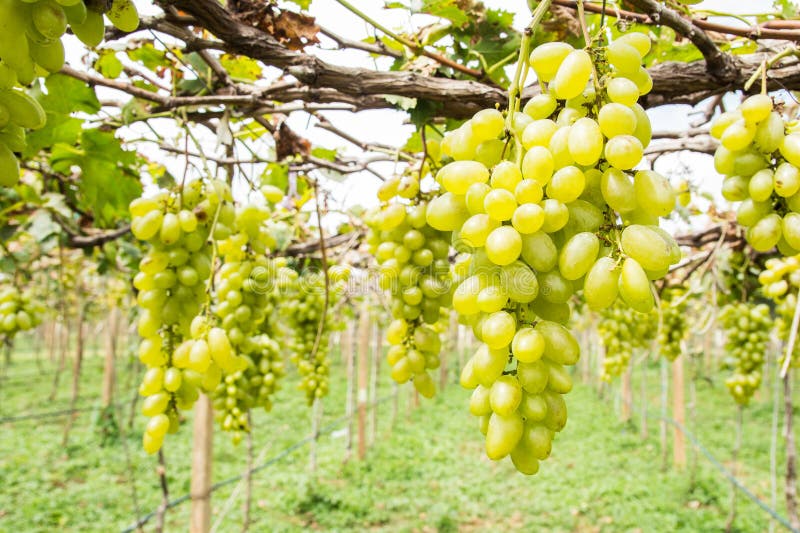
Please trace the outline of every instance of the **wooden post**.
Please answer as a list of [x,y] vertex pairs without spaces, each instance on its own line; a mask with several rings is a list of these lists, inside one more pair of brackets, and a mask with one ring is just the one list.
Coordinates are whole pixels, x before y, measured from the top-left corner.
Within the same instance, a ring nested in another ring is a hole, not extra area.
[[342,350],[343,348],[346,365],[346,403],[345,410],[347,419],[344,462],[349,461],[352,453],[353,431],[354,399],[354,381],[353,377],[354,373],[354,354],[352,338],[353,338],[353,324],[349,323],[346,328],[343,335]]
[[793,403],[791,389],[791,382],[792,370],[790,366],[783,379],[784,407],[784,426],[786,447],[786,464],[785,495],[788,518],[793,528],[800,529],[800,517],[798,513],[797,479],[795,437],[793,427]]
[[370,331],[371,331],[368,305],[365,300],[361,307],[359,319],[358,334],[359,339],[358,352],[358,453],[359,459],[364,459],[366,455],[366,428],[368,389],[368,380],[369,364],[368,360],[370,341]]
[[645,440],[648,438],[648,421],[647,408],[648,404],[647,393],[647,359],[643,358],[640,364],[639,370],[640,384],[640,434],[642,439]]
[[67,420],[64,430],[62,442],[62,447],[66,448],[68,444],[69,434],[76,416],[75,410],[80,390],[80,378],[84,353],[85,337],[85,318],[88,304],[79,298],[79,311],[77,321],[77,335],[76,350],[73,369],[73,377],[70,407],[71,412]]
[[309,446],[309,471],[313,474],[317,471],[317,445],[319,437],[319,432],[322,415],[322,403],[319,398],[316,397],[312,405],[311,422],[311,427],[312,439]]
[[201,394],[195,406],[195,412],[192,455],[192,472],[190,490],[191,499],[190,522],[190,533],[206,533],[210,530],[211,520],[210,490],[212,474],[213,426],[213,410],[210,398],[206,394]]
[[622,376],[621,389],[621,421],[626,423],[630,421],[632,417],[633,394],[632,385],[633,361],[634,357],[632,356]]
[[666,470],[668,466],[667,453],[668,455],[667,436],[668,398],[669,377],[668,368],[668,362],[663,356],[660,360],[660,402],[661,412],[660,435],[660,444],[662,459],[662,470]]
[[102,403],[103,407],[109,407],[113,402],[113,396],[115,380],[115,363],[117,347],[117,338],[118,334],[120,313],[118,307],[113,307],[110,311],[107,322],[104,361],[104,368],[102,390]]
[[[685,410],[684,387],[684,367],[683,356],[679,356],[672,364],[673,368],[673,399],[672,410],[673,418],[681,427],[685,427]],[[673,433],[673,464],[677,467],[684,467],[686,464],[686,457],[685,438],[682,430],[675,426]]]
[[[736,433],[734,446],[732,456],[732,461],[731,474],[734,479],[737,475],[738,467],[738,457],[740,450],[742,441],[743,419],[743,409],[742,405],[737,405],[736,428]],[[728,516],[725,527],[725,531],[729,533],[733,530],[733,526],[736,516],[737,488],[735,483],[731,482],[730,493],[730,507]]]
[[457,384],[459,381],[461,372],[464,367],[465,363],[464,359],[465,359],[466,344],[465,337],[465,328],[459,324],[457,328],[457,343],[456,348],[458,356],[458,367],[455,373],[455,380]]
[[373,445],[377,439],[378,423],[379,378],[379,370],[382,357],[383,347],[383,333],[380,325],[376,324],[374,331],[374,346],[370,371],[370,401],[371,407],[369,444]]

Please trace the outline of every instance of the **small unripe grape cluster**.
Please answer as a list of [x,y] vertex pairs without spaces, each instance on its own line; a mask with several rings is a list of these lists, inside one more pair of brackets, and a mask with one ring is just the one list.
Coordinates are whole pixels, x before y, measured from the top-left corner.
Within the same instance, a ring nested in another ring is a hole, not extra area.
[[532,475],[549,452],[551,439],[566,424],[566,406],[562,397],[572,386],[567,366],[577,363],[579,346],[567,327],[571,313],[569,301],[581,288],[590,309],[606,309],[620,298],[630,308],[646,314],[656,305],[650,281],[662,277],[681,255],[675,240],[658,226],[660,217],[669,215],[675,206],[675,193],[666,178],[650,170],[635,171],[651,138],[650,120],[636,100],[651,89],[650,77],[640,64],[651,45],[646,34],[626,34],[593,55],[564,43],[549,43],[536,48],[528,59],[544,91],[508,118],[495,109],[482,110],[442,140],[440,153],[455,160],[446,164],[435,175],[443,191],[427,204],[427,224],[440,231],[453,231],[453,244],[461,253],[454,268],[453,306],[483,344],[463,370],[462,384],[474,390],[471,411],[481,418],[488,457],[497,460],[509,455],[518,470]]
[[615,377],[619,377],[626,369],[633,355],[635,350],[645,348],[656,335],[658,318],[656,313],[652,312],[645,315],[636,312],[626,305],[616,304],[611,307],[604,309],[600,314],[600,320],[598,324],[598,332],[605,348],[602,379],[608,383]]
[[411,176],[398,180],[399,186],[379,191],[379,197],[384,201],[390,200],[396,195],[395,201],[385,203],[380,209],[368,214],[366,220],[370,228],[366,239],[370,252],[374,254],[379,265],[379,281],[381,288],[389,291],[392,297],[391,308],[393,319],[385,336],[392,346],[387,357],[392,370],[392,378],[400,384],[411,380],[418,392],[428,399],[435,394],[435,384],[427,371],[439,368],[440,335],[432,326],[440,320],[441,308],[450,306],[450,268],[449,257],[451,232],[437,230],[428,225],[426,218],[427,204],[417,185],[402,187],[408,183],[416,183],[417,177]]
[[[777,316],[776,324],[779,338],[787,342],[790,334],[793,317],[797,303],[798,293],[800,286],[800,255],[780,258],[770,258],[765,265],[766,269],[759,274],[759,281],[762,285],[762,292],[776,303],[775,311]],[[800,367],[800,342],[796,342],[792,354],[791,366]],[[785,351],[782,351],[780,365],[784,365]]]
[[346,276],[330,275],[338,270],[329,268],[329,294],[328,309],[325,314],[320,335],[320,324],[325,306],[325,278],[322,272],[306,270],[301,273],[286,267],[281,267],[278,276],[278,289],[281,302],[280,314],[285,317],[284,324],[288,331],[284,332],[285,347],[289,350],[291,362],[297,367],[301,380],[298,388],[304,392],[309,405],[328,394],[330,365],[329,356],[329,340],[330,332],[343,327],[344,323],[332,310],[343,293]]
[[276,267],[273,261],[263,254],[276,245],[266,223],[272,213],[266,205],[248,204],[237,208],[233,235],[218,243],[218,251],[223,260],[215,287],[213,311],[229,338],[234,350],[246,362],[246,367],[226,376],[215,391],[215,415],[223,430],[232,431],[235,443],[241,440],[242,433],[250,430],[248,412],[255,407],[262,407],[268,411],[272,409],[272,398],[285,371],[277,342],[263,331],[272,329],[267,321],[274,320]]
[[749,96],[736,111],[721,113],[712,122],[710,133],[721,142],[715,153],[714,160],[716,170],[725,176],[722,187],[723,197],[730,201],[741,202],[737,211],[737,221],[747,229],[746,236],[748,243],[757,251],[764,252],[776,246],[784,256],[800,254],[800,152],[800,130],[797,125],[785,120],[767,94]]
[[733,373],[725,382],[729,392],[738,404],[746,406],[762,381],[762,370],[772,325],[769,308],[766,304],[754,305],[748,302],[727,304],[720,312],[720,319],[727,336],[725,347],[727,359],[726,364],[733,369]]
[[677,287],[665,289],[662,293],[660,305],[661,315],[661,322],[658,333],[658,342],[660,346],[662,355],[672,362],[681,354],[682,349],[681,345],[686,336],[688,329],[688,324],[686,315],[688,306],[685,291]]
[[161,447],[166,432],[178,430],[178,409],[189,409],[199,395],[198,389],[211,392],[220,381],[223,371],[234,371],[240,364],[230,347],[226,332],[220,328],[212,328],[203,311],[208,298],[207,285],[212,272],[212,247],[208,239],[223,239],[230,236],[235,214],[230,189],[223,180],[207,181],[197,180],[187,183],[184,187],[135,200],[130,207],[132,217],[131,230],[135,237],[148,243],[148,250],[140,262],[139,269],[133,280],[140,312],[137,326],[141,341],[138,352],[140,360],[148,367],[139,390],[145,398],[142,408],[143,415],[150,417],[144,437],[144,449],[152,454]]
[[18,332],[32,329],[39,325],[45,310],[44,305],[28,291],[21,291],[13,285],[9,285],[0,289],[0,333],[8,338],[13,338]]

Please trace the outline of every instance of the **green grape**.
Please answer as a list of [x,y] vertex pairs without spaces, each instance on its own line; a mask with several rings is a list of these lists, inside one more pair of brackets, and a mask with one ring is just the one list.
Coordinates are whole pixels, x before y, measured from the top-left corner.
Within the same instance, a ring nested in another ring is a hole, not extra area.
[[41,35],[50,40],[54,40],[58,39],[65,33],[67,26],[67,19],[62,7],[52,0],[41,0],[33,4],[31,12],[31,19],[35,27]]
[[608,140],[605,147],[605,159],[614,167],[621,170],[629,170],[636,166],[641,160],[643,156],[643,147],[638,138],[632,135],[618,135]]
[[[203,182],[198,180],[185,185],[183,194],[178,190],[136,200],[130,205],[133,235],[148,242],[148,250],[141,261],[133,283],[139,291],[137,302],[140,307],[138,330],[142,338],[139,348],[139,359],[149,367],[139,393],[146,396],[143,411],[146,416],[166,415],[177,431],[179,410],[189,409],[198,396],[200,387],[207,392],[214,389],[216,382],[207,376],[220,378],[220,369],[235,372],[242,362],[231,350],[223,331],[207,326],[201,311],[201,303],[207,298],[205,283],[211,275],[211,245],[207,242],[215,212],[221,211],[221,202],[231,201],[230,191],[224,182]],[[143,443],[147,453],[155,453],[164,442],[163,418],[158,422],[150,422]],[[192,210],[202,216],[203,223],[195,225],[193,231],[182,232],[176,212],[182,209]],[[189,242],[198,237],[201,246],[188,249]],[[194,271],[193,277],[185,274],[190,266]],[[221,215],[217,223],[225,223]]]
[[9,147],[0,140],[0,186],[11,187],[18,183],[20,175],[20,170],[18,161],[16,157]]
[[587,273],[584,285],[584,296],[589,307],[594,310],[601,310],[610,307],[616,300],[619,293],[619,287],[618,289],[620,270],[616,261],[610,257],[601,257],[595,262]]
[[636,115],[630,107],[619,103],[608,103],[601,108],[598,115],[598,123],[601,131],[604,136],[609,139],[619,135],[633,135],[636,130],[636,126],[637,122]]
[[626,368],[635,351],[646,348],[655,335],[658,328],[658,317],[656,313],[650,313],[642,315],[623,305],[612,305],[601,312],[598,331],[605,350],[603,361],[603,372],[602,379],[609,382],[615,377],[620,376]]
[[596,164],[603,153],[603,134],[601,126],[591,118],[579,118],[572,126],[569,131],[568,140],[568,146],[570,154],[576,163],[583,166],[588,166]]
[[500,222],[506,221],[511,219],[517,207],[517,202],[513,193],[503,188],[496,188],[488,192],[484,198],[484,209],[487,215],[494,220]]
[[753,305],[747,301],[726,305],[720,313],[720,318],[727,337],[725,365],[733,370],[733,374],[725,382],[729,392],[739,405],[746,405],[761,383],[762,377],[761,369],[764,362],[772,323],[768,307],[764,304]]
[[436,177],[437,181],[442,184],[445,190],[457,195],[465,195],[471,184],[478,183],[486,183],[489,179],[489,172],[483,164],[473,161],[456,161],[446,165],[439,170]]
[[576,280],[584,276],[594,264],[600,249],[600,242],[598,238],[594,233],[586,232],[582,232],[575,235],[568,240],[560,251],[559,258],[559,269],[562,276],[568,280]]
[[665,289],[661,295],[660,305],[661,319],[662,323],[658,333],[658,341],[661,348],[661,354],[670,361],[674,361],[682,352],[681,344],[687,334],[688,324],[686,317],[687,309],[687,299],[682,288],[676,288]]
[[517,260],[522,250],[522,238],[519,232],[511,226],[500,226],[492,231],[488,236],[485,244],[487,256],[492,263],[502,266],[510,264]]
[[[553,42],[544,44],[536,48],[530,55],[529,61],[530,65],[535,71],[538,78],[541,82],[550,82],[556,75],[561,65],[569,54],[574,51],[572,46],[563,42]],[[549,116],[552,111],[545,113]]]
[[644,269],[635,259],[629,257],[623,261],[620,273],[619,282],[619,293],[622,298],[631,308],[642,313],[647,313],[654,307],[654,300],[650,286],[650,282]]
[[573,50],[564,58],[551,82],[550,88],[558,98],[567,100],[575,97],[582,93],[590,79],[592,74],[592,63],[591,58],[587,52],[583,50]]
[[124,32],[133,32],[138,28],[139,22],[139,18],[137,10],[134,4],[131,0],[112,0],[111,7],[105,14],[114,26]]
[[624,78],[614,78],[608,81],[607,88],[608,95],[611,102],[630,107],[637,103],[640,94],[636,84],[631,80]]
[[578,167],[570,165],[562,168],[555,172],[550,181],[546,187],[547,196],[565,204],[577,200],[584,191],[586,179],[584,174]]
[[[567,411],[563,396],[574,386],[566,366],[575,365],[581,352],[570,331],[571,301],[580,290],[593,309],[617,308],[647,313],[655,306],[650,281],[663,276],[682,256],[674,240],[657,226],[659,217],[671,214],[677,194],[664,177],[652,171],[626,172],[638,165],[652,136],[650,121],[637,99],[653,87],[640,59],[650,51],[650,40],[642,33],[620,38],[596,55],[611,62],[611,73],[597,81],[606,85],[587,87],[594,73],[593,56],[562,43],[550,43],[534,50],[528,59],[544,90],[511,118],[507,133],[500,112],[483,110],[443,137],[442,153],[456,160],[440,169],[428,205],[427,222],[434,231],[453,232],[452,241],[460,253],[451,270],[454,286],[450,300],[462,323],[470,327],[481,344],[461,371],[460,383],[473,391],[468,405],[486,439],[486,454],[495,461],[509,455],[517,470],[532,475],[550,452],[552,439],[566,425]],[[396,229],[386,228],[368,239],[380,266],[381,286],[393,290],[395,321],[388,331],[393,345],[388,356],[394,380],[421,380],[418,390],[433,390],[419,344],[405,344],[429,295],[415,285],[417,246],[427,246],[415,238],[404,239],[405,223],[400,215],[392,215]],[[720,155],[723,164],[745,170],[765,168],[764,158],[750,151]],[[477,148],[483,143],[514,150],[504,162],[499,156],[485,157]],[[390,182],[379,191],[381,202],[389,202],[398,187]],[[747,183],[732,183],[731,194],[742,195]],[[653,328],[633,331],[633,335],[652,337]],[[605,74],[609,67],[603,63],[598,70]],[[631,323],[653,323],[632,318]]]

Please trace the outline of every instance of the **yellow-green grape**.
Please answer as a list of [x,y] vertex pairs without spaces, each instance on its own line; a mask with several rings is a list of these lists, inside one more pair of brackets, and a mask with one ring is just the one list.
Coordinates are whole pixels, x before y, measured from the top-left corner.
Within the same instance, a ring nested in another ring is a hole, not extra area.
[[[652,280],[662,277],[682,256],[674,239],[658,227],[659,218],[671,214],[677,195],[666,178],[650,170],[634,171],[653,135],[649,119],[637,101],[653,84],[640,62],[650,49],[649,37],[638,33],[625,36],[593,55],[560,42],[538,46],[527,58],[544,91],[524,104],[522,115],[509,116],[507,132],[500,111],[483,110],[443,137],[441,154],[452,159],[439,169],[433,190],[422,197],[427,201],[425,222],[433,231],[453,232],[452,243],[460,253],[452,270],[453,289],[437,305],[451,301],[461,323],[471,328],[481,344],[463,370],[460,382],[473,391],[469,407],[486,439],[486,454],[495,461],[508,456],[519,471],[533,475],[549,454],[553,435],[565,427],[567,411],[563,396],[573,385],[567,367],[579,361],[579,347],[568,327],[573,299],[582,291],[590,308],[619,310],[629,314],[632,327],[648,327],[631,333],[631,343],[654,336]],[[379,264],[381,286],[392,291],[394,319],[387,335],[392,346],[387,357],[396,381],[416,380],[427,360],[412,340],[427,296],[417,285],[413,246],[405,238],[409,226],[406,202],[391,201],[398,188],[391,182],[379,190],[382,209],[368,217],[371,230],[368,242]],[[487,143],[504,146],[503,155],[490,160],[479,148]],[[748,168],[758,166],[750,156],[735,163]],[[647,313],[645,321],[633,311]],[[792,219],[780,224],[795,227]],[[604,75],[592,81],[598,70]],[[601,58],[599,69],[592,62]]]
[[670,361],[674,361],[682,352],[681,342],[685,339],[688,329],[687,314],[687,298],[682,288],[668,288],[663,291],[660,302],[661,322],[658,334],[658,340],[661,350],[661,354]]
[[[273,313],[279,304],[275,283],[280,271],[276,262],[265,258],[264,252],[274,247],[275,242],[266,223],[271,210],[261,205],[247,204],[237,208],[232,234],[218,243],[218,250],[223,259],[215,289],[213,310],[231,345],[244,367],[227,374],[216,388],[214,395],[215,415],[223,430],[233,432],[233,441],[238,442],[244,432],[249,431],[249,412],[258,406],[268,411],[272,409],[272,398],[285,371],[279,347]],[[265,196],[279,201],[283,192],[261,189]],[[194,222],[188,219],[182,222],[191,226]]]
[[[370,230],[367,236],[367,242],[379,265],[380,272],[379,285],[391,293],[393,320],[389,326],[386,337],[391,347],[388,356],[392,378],[400,384],[412,380],[417,391],[425,397],[432,397],[435,393],[435,384],[427,371],[438,368],[441,347],[440,330],[441,308],[450,304],[450,265],[448,260],[451,240],[450,232],[437,229],[429,222],[428,211],[433,203],[427,203],[420,194],[403,204],[391,197],[384,197],[386,204],[366,216]],[[487,168],[481,163],[473,161],[458,161],[441,168],[436,178],[447,190],[467,192],[485,184],[490,176]],[[462,225],[458,247],[482,247],[499,223],[482,212],[471,215]],[[502,117],[494,113],[481,113],[473,126],[483,137],[500,135],[503,127]],[[400,208],[406,213],[403,223],[390,231],[383,230],[381,221],[387,211]],[[496,183],[511,186],[516,180],[513,173],[505,174],[501,163],[492,178]],[[491,297],[486,299],[499,299],[501,295]]]
[[[285,317],[286,330],[284,338],[290,353],[290,360],[297,368],[301,377],[301,381],[298,388],[304,392],[309,405],[328,394],[330,369],[329,350],[329,341],[330,331],[343,328],[343,322],[333,312],[325,311],[326,285],[324,272],[307,270],[299,272],[284,266],[278,276],[278,292],[281,304],[280,314]],[[343,282],[331,283],[329,278],[328,295],[328,308],[332,308],[341,297],[344,287]]]
[[747,301],[727,305],[721,310],[720,319],[727,336],[725,365],[733,370],[733,374],[725,382],[729,392],[739,405],[746,405],[761,383],[763,366],[772,324],[768,305],[763,304],[753,305]]
[[616,304],[601,311],[598,326],[598,332],[605,348],[602,379],[609,382],[623,373],[636,350],[646,348],[655,335],[658,327],[658,317],[656,313],[650,313],[643,315],[624,305]]
[[[140,387],[140,393],[146,397],[143,409],[145,416],[167,415],[169,431],[178,431],[178,410],[190,409],[201,391],[211,392],[220,380],[222,370],[235,373],[243,363],[233,351],[223,329],[212,327],[200,312],[207,299],[206,288],[212,272],[210,237],[234,224],[231,191],[223,181],[195,181],[186,183],[182,190],[167,191],[135,200],[129,205],[132,218],[131,231],[135,237],[147,242],[147,251],[140,262],[133,284],[137,291],[137,304],[139,308],[138,331],[142,338],[138,351],[139,359],[149,368]],[[145,432],[144,445],[148,453],[155,453],[163,443],[162,423],[153,423],[153,430]]]
[[37,298],[30,290],[22,291],[11,283],[4,281],[0,293],[0,332],[7,338],[13,338],[18,332],[31,330],[40,324],[45,310],[41,298]]
[[[723,195],[731,201],[740,202],[737,214],[737,221],[747,228],[746,237],[751,246],[758,251],[765,252],[777,246],[783,255],[793,255],[800,251],[796,246],[800,245],[793,232],[793,225],[784,223],[786,216],[800,211],[800,171],[797,166],[800,162],[800,135],[791,131],[789,117],[784,118],[774,106],[771,98],[765,94],[749,96],[736,110],[718,115],[712,122],[710,134],[722,142],[715,152],[715,169],[725,176],[723,183]],[[783,229],[788,230],[786,237]]]
[[[800,287],[800,255],[794,255],[783,257],[774,257],[767,260],[765,264],[766,269],[759,274],[759,281],[761,285],[763,294],[775,302],[776,319],[778,336],[786,344],[790,334],[793,317],[797,303],[798,291]],[[790,366],[800,366],[800,348],[796,345],[791,357]],[[779,363],[782,367],[785,363],[785,351],[782,351]]]

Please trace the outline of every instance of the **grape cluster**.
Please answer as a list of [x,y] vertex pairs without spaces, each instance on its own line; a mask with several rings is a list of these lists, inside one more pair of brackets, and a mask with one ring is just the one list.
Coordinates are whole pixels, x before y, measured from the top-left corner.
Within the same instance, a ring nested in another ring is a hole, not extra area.
[[178,430],[178,409],[188,409],[198,397],[198,390],[213,391],[225,371],[234,371],[240,363],[231,349],[225,330],[213,326],[207,318],[208,283],[212,273],[212,246],[209,239],[223,239],[229,237],[235,220],[230,189],[225,182],[195,180],[178,189],[135,200],[130,207],[132,217],[131,230],[135,237],[146,242],[149,247],[133,280],[140,312],[137,327],[142,339],[138,351],[140,359],[148,368],[139,390],[145,398],[142,409],[144,415],[150,417],[144,437],[144,449],[152,454],[161,447],[166,432]]
[[[759,274],[759,281],[762,285],[762,292],[776,303],[775,311],[777,316],[776,324],[778,336],[786,343],[790,334],[793,317],[797,303],[798,291],[800,287],[800,255],[790,256],[791,257],[773,258],[767,260],[765,265],[766,269]],[[800,366],[800,342],[796,342],[794,347],[790,364],[796,367]],[[780,366],[784,364],[785,352],[781,356]]]
[[10,339],[20,331],[26,331],[36,327],[41,323],[41,318],[45,310],[44,305],[28,291],[21,291],[13,285],[9,285],[0,289],[0,333]]
[[658,341],[661,348],[661,355],[665,357],[672,362],[681,354],[681,343],[686,337],[688,326],[686,315],[688,306],[685,291],[678,287],[666,288],[661,295],[660,309],[661,313],[661,322],[658,333]]
[[441,154],[453,159],[435,174],[443,191],[428,203],[426,221],[435,229],[454,232],[453,243],[463,254],[456,262],[452,304],[483,344],[465,367],[461,384],[474,390],[470,411],[481,418],[488,456],[496,461],[508,455],[519,471],[532,475],[549,453],[552,436],[566,424],[566,407],[562,396],[572,388],[567,368],[579,359],[578,344],[566,326],[572,313],[568,302],[581,288],[590,309],[605,309],[620,297],[627,306],[646,314],[655,304],[650,281],[662,277],[681,256],[676,242],[658,226],[659,217],[672,213],[676,195],[666,179],[651,170],[634,171],[652,134],[648,117],[636,100],[651,89],[651,82],[640,62],[651,46],[647,35],[635,33],[623,36],[593,55],[564,43],[549,43],[536,48],[528,59],[544,91],[508,117],[493,109],[482,110],[441,141]]
[[602,379],[608,382],[622,374],[627,367],[635,350],[645,348],[656,334],[658,318],[655,312],[643,315],[624,305],[616,304],[601,311],[601,316],[598,326],[598,332],[605,348]]
[[727,338],[725,347],[728,360],[727,364],[733,369],[733,373],[725,382],[729,392],[737,403],[741,405],[747,405],[751,397],[761,384],[762,378],[761,369],[764,363],[772,323],[768,306],[764,304],[754,305],[748,302],[727,304],[720,313],[721,322],[726,332]]
[[225,376],[215,391],[215,415],[223,430],[233,431],[235,443],[242,439],[242,432],[250,431],[248,413],[252,408],[261,407],[268,411],[273,407],[271,399],[285,370],[278,343],[267,331],[272,331],[269,322],[273,320],[276,268],[273,261],[263,254],[276,244],[265,223],[270,218],[271,210],[263,205],[248,204],[237,209],[233,235],[218,243],[218,250],[223,259],[214,293],[214,312],[237,354],[245,361],[247,367]]
[[[325,277],[323,272],[308,270],[299,271],[286,267],[280,267],[277,280],[281,307],[280,312],[285,318],[284,323],[288,331],[284,331],[285,347],[289,350],[291,362],[297,367],[302,380],[297,388],[304,391],[310,406],[315,400],[327,396],[329,385],[329,335],[332,330],[340,329],[345,325],[332,309],[342,295],[347,276],[346,271],[331,267],[329,271],[329,298],[327,311],[323,317],[325,306]],[[320,335],[320,323],[323,319],[322,327]]]
[[[42,108],[35,100],[22,91],[14,88],[18,84],[27,85],[43,72],[58,72],[64,64],[65,52],[61,38],[70,26],[73,33],[89,46],[96,46],[103,40],[105,29],[102,14],[93,10],[99,3],[94,1],[89,8],[83,0],[0,0],[0,186],[13,186],[19,180],[19,167],[14,152],[21,152],[26,148],[25,129],[37,129],[44,126],[46,117]],[[124,31],[134,31],[139,25],[138,14],[132,0],[112,0],[106,15],[113,24]]]
[[406,176],[387,182],[378,194],[383,201],[394,198],[394,202],[386,202],[380,209],[367,215],[366,219],[370,229],[367,238],[368,247],[379,263],[379,278],[381,287],[389,291],[392,297],[391,309],[393,320],[387,330],[386,338],[392,346],[387,356],[394,380],[403,384],[411,379],[418,392],[429,399],[435,394],[435,385],[427,371],[439,368],[439,355],[442,345],[440,335],[432,326],[439,321],[442,308],[450,305],[450,265],[448,260],[451,236],[449,232],[434,229],[426,222],[427,200],[420,194],[417,176]]
[[747,229],[746,236],[748,242],[755,250],[763,252],[776,246],[785,257],[800,253],[800,148],[800,131],[795,124],[786,122],[767,94],[749,96],[736,111],[722,113],[713,120],[710,133],[721,142],[714,155],[715,169],[725,176],[722,187],[722,194],[729,201],[740,202],[737,213],[737,221]]

